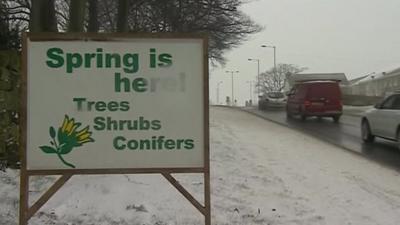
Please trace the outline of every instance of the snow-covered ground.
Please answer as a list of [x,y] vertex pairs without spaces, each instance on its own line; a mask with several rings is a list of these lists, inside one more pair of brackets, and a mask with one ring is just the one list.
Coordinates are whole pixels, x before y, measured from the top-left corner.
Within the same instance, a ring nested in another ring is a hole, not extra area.
[[[212,224],[229,225],[276,224],[289,225],[366,225],[370,224],[389,225],[398,225],[400,220],[400,178],[398,172],[381,166],[359,156],[306,135],[275,124],[238,110],[221,107],[212,107],[210,113],[211,143],[211,162]],[[95,176],[74,176],[31,220],[30,225],[44,225],[48,224],[65,225],[182,225],[203,225],[203,216],[189,203],[160,175],[97,175]],[[0,172],[0,225],[17,225],[18,203],[18,171],[7,170],[7,173]],[[202,199],[203,184],[201,175],[176,175],[177,179],[199,199]],[[35,177],[31,183],[31,196],[35,197],[48,186],[53,177]]]

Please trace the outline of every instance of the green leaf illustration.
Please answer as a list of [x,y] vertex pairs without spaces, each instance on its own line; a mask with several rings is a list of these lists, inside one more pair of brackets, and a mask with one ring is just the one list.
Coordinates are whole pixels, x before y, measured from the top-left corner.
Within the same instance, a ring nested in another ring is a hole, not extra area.
[[67,133],[63,132],[61,128],[59,128],[58,131],[57,135],[57,139],[60,144],[63,144],[68,142],[68,137]]
[[59,154],[63,155],[66,154],[70,153],[73,149],[74,146],[67,143],[68,144],[65,144],[59,147]]
[[49,131],[51,138],[53,138],[54,139],[56,135],[56,132],[53,126],[51,126],[49,130]]
[[45,146],[38,147],[45,153],[51,154],[55,153],[62,162],[68,167],[75,168],[75,165],[68,162],[62,157],[69,153],[77,147],[81,147],[83,144],[96,141],[91,137],[92,133],[89,128],[89,126],[79,129],[82,123],[75,121],[75,118],[71,118],[67,115],[65,115],[64,119],[57,131],[53,126],[49,126],[49,133],[51,138],[50,143],[55,147]]
[[52,147],[48,146],[40,146],[39,148],[44,152],[49,154],[53,153],[57,153],[57,150]]

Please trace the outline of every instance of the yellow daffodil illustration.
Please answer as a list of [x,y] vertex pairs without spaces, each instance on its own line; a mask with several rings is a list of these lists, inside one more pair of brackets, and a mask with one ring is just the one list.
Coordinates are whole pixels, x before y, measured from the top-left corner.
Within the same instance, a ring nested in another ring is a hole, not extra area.
[[[79,147],[86,143],[90,142],[94,142],[94,139],[90,136],[93,134],[89,130],[89,125],[79,131],[78,129],[81,125],[81,123],[75,122],[75,118],[69,118],[66,114],[64,120],[61,126],[58,130],[58,135],[55,129],[51,126],[49,130],[50,136],[53,140],[49,143],[53,146],[40,146],[39,148],[44,152],[48,154],[56,154],[63,163],[72,168],[76,167],[70,163],[66,162],[62,155],[70,153],[75,147]],[[58,141],[56,141],[56,135]]]

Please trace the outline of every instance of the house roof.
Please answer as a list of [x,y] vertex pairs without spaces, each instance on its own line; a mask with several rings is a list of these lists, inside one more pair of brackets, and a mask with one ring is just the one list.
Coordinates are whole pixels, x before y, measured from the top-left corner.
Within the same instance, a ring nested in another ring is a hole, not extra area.
[[356,85],[356,84],[368,82],[376,80],[383,79],[388,77],[399,76],[400,74],[400,68],[398,68],[384,72],[376,73],[375,72],[362,77],[357,78],[350,81],[351,85]]
[[368,73],[368,75],[364,75],[364,76],[353,79],[349,81],[350,84],[354,84],[359,82],[359,81],[363,80],[371,75],[369,75]]
[[386,74],[384,75],[399,75],[400,73],[400,67],[395,69],[394,69],[384,73]]
[[327,81],[331,80],[338,81],[342,84],[346,86],[349,82],[346,77],[344,73],[296,73],[298,74],[294,74],[289,77],[288,80],[290,84],[293,84],[297,82],[314,81],[316,80]]

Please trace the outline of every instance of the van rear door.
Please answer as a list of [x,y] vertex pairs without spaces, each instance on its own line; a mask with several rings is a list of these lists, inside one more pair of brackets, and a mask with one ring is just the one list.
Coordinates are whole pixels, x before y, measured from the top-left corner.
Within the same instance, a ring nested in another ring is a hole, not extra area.
[[337,82],[316,82],[309,86],[309,89],[307,95],[307,99],[310,103],[312,111],[322,112],[335,111],[342,111],[341,94],[340,88]]

